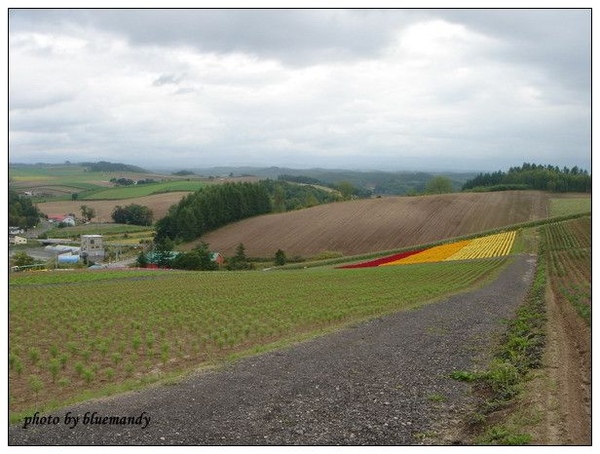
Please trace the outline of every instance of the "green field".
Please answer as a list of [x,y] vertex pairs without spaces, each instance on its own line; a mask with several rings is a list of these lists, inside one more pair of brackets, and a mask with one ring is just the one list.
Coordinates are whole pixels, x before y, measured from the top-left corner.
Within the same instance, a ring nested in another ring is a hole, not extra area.
[[317,268],[307,270],[235,272],[115,271],[33,272],[11,275],[9,282],[9,353],[10,409],[12,413],[51,407],[92,395],[118,391],[152,381],[169,374],[176,374],[238,355],[267,348],[274,343],[286,343],[364,319],[412,307],[468,288],[497,273],[506,262],[506,258],[456,263],[445,263],[352,270]]
[[149,235],[153,232],[154,227],[150,226],[142,226],[122,224],[95,224],[87,224],[56,229],[51,230],[47,232],[48,238],[74,238],[87,234],[100,234],[108,237],[126,234],[130,234],[131,235],[141,233]]
[[96,172],[86,172],[86,168],[79,166],[16,166],[9,168],[9,179],[16,183],[25,182],[35,182],[45,184],[53,184],[70,186],[79,183],[97,180],[104,173]]
[[130,186],[125,186],[105,189],[83,194],[80,200],[117,200],[141,197],[161,193],[170,192],[197,191],[207,184],[198,180],[182,181],[172,181],[157,183],[146,184]]
[[[85,167],[73,165],[66,166],[14,166],[9,168],[9,179],[11,186],[23,190],[32,190],[38,193],[49,193],[53,194],[52,200],[70,200],[73,193],[78,193],[78,200],[118,200],[141,197],[159,193],[183,191],[195,191],[205,186],[206,183],[198,179],[161,176],[146,174],[137,174],[129,172],[89,172]],[[119,178],[124,176],[134,180],[149,178],[158,181],[154,183],[138,185],[114,187],[107,187],[111,178]]]
[[592,208],[591,203],[591,197],[570,197],[566,198],[550,198],[550,216],[565,216],[574,214],[591,212]]
[[[9,409],[13,420],[25,412],[54,408],[67,403],[137,388],[146,384],[245,355],[281,346],[370,318],[415,307],[482,284],[495,276],[512,259],[505,258],[341,270],[328,267],[237,272],[189,272],[170,270],[47,271],[14,273],[9,276]],[[586,320],[591,324],[591,220],[588,215],[525,229],[519,235],[518,250],[533,253],[539,237],[548,265],[549,288],[560,298],[571,302]]]

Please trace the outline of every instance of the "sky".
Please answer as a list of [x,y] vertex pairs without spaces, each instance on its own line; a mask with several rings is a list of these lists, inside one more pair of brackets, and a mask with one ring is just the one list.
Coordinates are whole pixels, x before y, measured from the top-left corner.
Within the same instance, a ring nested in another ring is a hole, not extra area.
[[9,163],[108,161],[138,165],[151,170],[163,167],[187,169],[220,166],[272,166],[302,168],[313,167],[392,171],[413,170],[489,171],[506,170],[525,162],[591,169],[591,11],[587,9],[256,9],[11,9],[8,13],[8,130]]

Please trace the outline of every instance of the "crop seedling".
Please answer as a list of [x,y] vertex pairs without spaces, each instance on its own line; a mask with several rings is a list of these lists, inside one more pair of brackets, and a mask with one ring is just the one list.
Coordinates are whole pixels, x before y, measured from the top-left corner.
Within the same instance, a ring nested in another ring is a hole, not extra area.
[[115,366],[119,364],[122,360],[122,355],[120,354],[122,353],[116,352],[112,354],[112,359]]
[[55,382],[59,372],[61,368],[60,361],[55,358],[51,360],[49,366],[48,364],[48,368],[52,376],[52,381]]
[[38,395],[39,393],[43,388],[43,383],[39,376],[35,375],[31,375],[29,378],[29,384],[31,389],[34,393],[36,397],[36,401],[38,399]]
[[61,354],[59,358],[59,362],[61,365],[62,369],[65,369],[66,365],[68,361],[68,357],[67,354],[63,353],[64,354]]
[[95,376],[95,374],[93,370],[86,368],[82,370],[82,375],[86,383],[89,384],[94,380]]
[[108,368],[105,370],[105,374],[108,380],[111,381],[113,380],[115,373],[114,369],[110,368]]
[[31,362],[33,365],[37,364],[40,358],[40,352],[38,348],[32,347],[31,349],[30,347],[28,354],[29,354],[29,358]]
[[83,372],[85,368],[82,362],[77,362],[74,367],[75,370],[79,376],[82,376]]

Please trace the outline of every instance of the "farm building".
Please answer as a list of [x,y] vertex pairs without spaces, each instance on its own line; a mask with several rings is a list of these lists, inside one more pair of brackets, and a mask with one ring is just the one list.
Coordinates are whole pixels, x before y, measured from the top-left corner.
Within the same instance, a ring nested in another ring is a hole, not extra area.
[[224,257],[221,253],[217,252],[213,252],[212,254],[211,252],[211,260],[219,265],[223,265],[224,263]]
[[[171,251],[163,255],[162,254],[151,252],[147,254],[146,255],[149,265],[154,265],[155,267],[162,258],[163,258],[167,260],[172,260],[176,258],[182,254],[179,252]],[[148,266],[151,267],[153,266]]]
[[76,221],[74,217],[70,215],[48,215],[48,220],[51,222],[56,223],[60,223],[64,224],[68,226],[74,226],[76,225]]
[[27,238],[16,235],[9,235],[9,244],[19,245],[20,244],[27,244]]
[[102,235],[81,235],[81,254],[91,260],[103,260],[105,255],[103,244],[103,239]]

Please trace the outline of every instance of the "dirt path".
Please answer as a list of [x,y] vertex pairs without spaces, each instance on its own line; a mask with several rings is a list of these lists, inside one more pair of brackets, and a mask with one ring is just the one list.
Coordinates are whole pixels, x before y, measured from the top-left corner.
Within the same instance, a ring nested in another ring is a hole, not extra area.
[[[408,311],[384,317],[281,350],[245,359],[217,370],[200,373],[179,383],[157,387],[108,399],[94,401],[53,412],[55,425],[30,424],[26,429],[22,424],[9,427],[9,444],[158,445],[182,444],[189,445],[327,445],[331,444],[402,445],[450,443],[461,440],[440,439],[473,403],[467,384],[448,378],[451,371],[471,369],[482,362],[504,326],[500,321],[511,316],[529,287],[535,265],[535,258],[520,255],[505,269],[497,280],[481,289]],[[113,420],[89,419],[94,412],[100,417],[114,416]],[[79,417],[77,426],[66,417]]]
[[534,443],[548,445],[591,445],[592,440],[591,425],[591,331],[570,303],[557,298],[549,288],[546,295],[547,307],[547,342],[544,360],[544,369],[538,378],[529,385],[531,399],[526,403],[536,409],[536,413],[541,416],[541,421],[532,428]]

